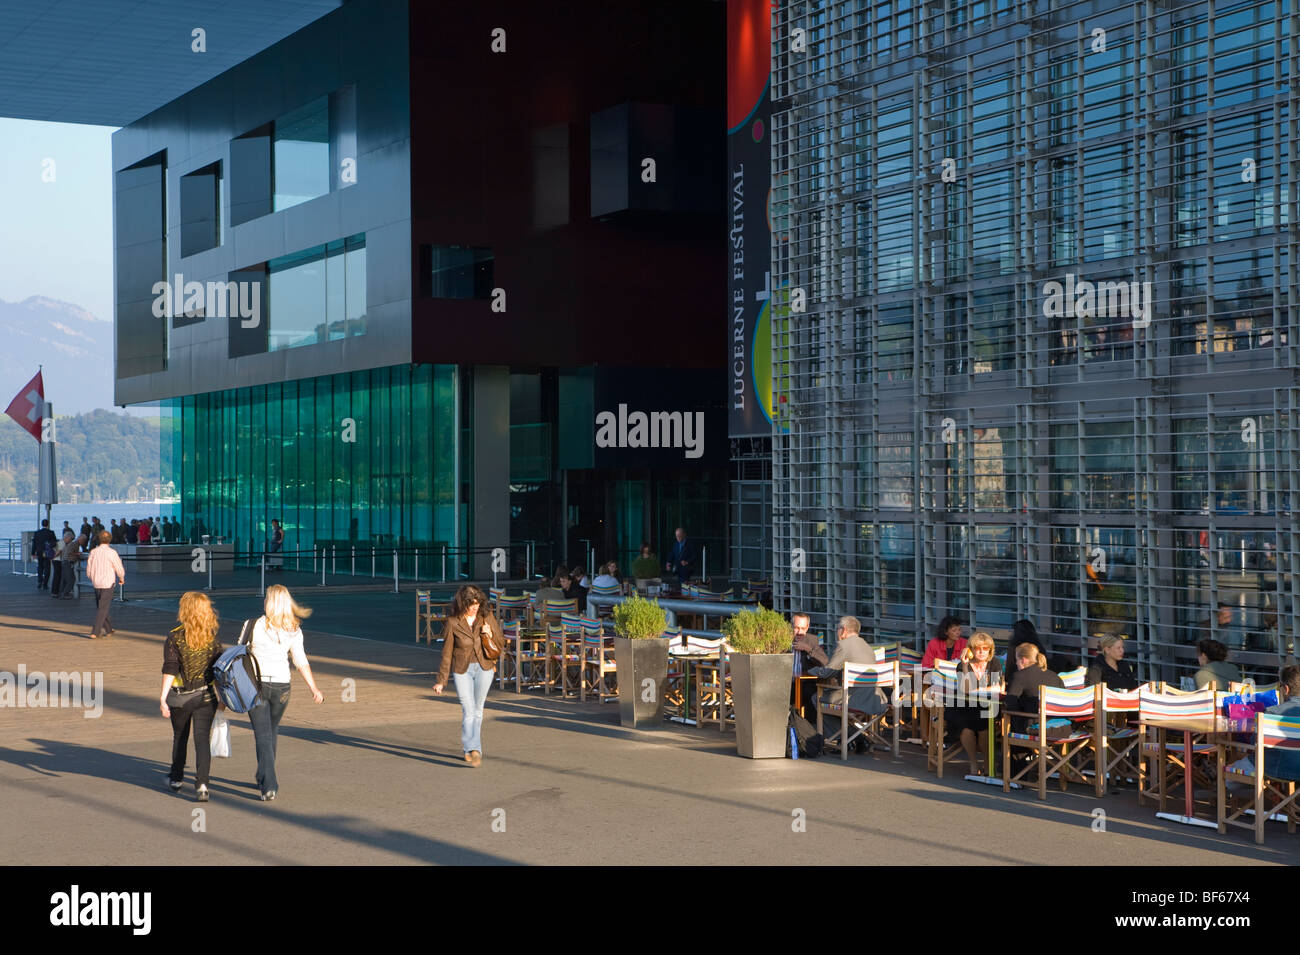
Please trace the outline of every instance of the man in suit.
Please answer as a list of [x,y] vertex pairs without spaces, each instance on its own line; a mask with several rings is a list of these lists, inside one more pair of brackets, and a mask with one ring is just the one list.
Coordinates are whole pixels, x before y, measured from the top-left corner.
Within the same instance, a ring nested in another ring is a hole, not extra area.
[[[875,650],[860,636],[860,621],[851,615],[840,618],[837,632],[838,644],[827,666],[814,668],[808,672],[812,675],[842,682],[843,671],[846,663],[876,663]],[[857,687],[849,693],[848,708],[873,716],[886,711],[888,704],[880,690],[870,687]],[[818,701],[819,708],[824,709],[828,705],[842,705],[844,698],[843,687],[824,691]],[[822,718],[823,734],[828,738],[838,733],[840,726],[840,716],[824,713]],[[860,739],[854,743],[858,751],[866,751],[865,739]]]
[[675,531],[676,540],[669,553],[666,569],[676,574],[680,584],[684,584],[691,577],[695,560],[695,549],[693,543],[689,541],[683,528],[679,527]]
[[48,589],[51,570],[52,553],[56,540],[55,533],[49,529],[49,519],[42,519],[40,528],[33,536],[31,544],[32,557],[36,558],[38,569],[38,590]]

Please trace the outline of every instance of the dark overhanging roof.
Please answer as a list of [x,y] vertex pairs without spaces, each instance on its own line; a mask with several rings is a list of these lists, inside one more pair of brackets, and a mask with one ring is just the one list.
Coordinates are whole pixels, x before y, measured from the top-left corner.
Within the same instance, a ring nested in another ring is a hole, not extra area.
[[[339,7],[345,0],[0,0],[0,117],[123,127],[182,95]],[[206,31],[206,53],[192,51],[192,31],[197,27]]]

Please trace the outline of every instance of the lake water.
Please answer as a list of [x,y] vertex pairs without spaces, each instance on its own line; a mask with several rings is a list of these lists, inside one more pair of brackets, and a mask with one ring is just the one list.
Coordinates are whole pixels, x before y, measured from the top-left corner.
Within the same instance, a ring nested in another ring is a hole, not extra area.
[[[99,503],[57,504],[52,506],[50,514],[50,528],[58,533],[65,519],[75,531],[79,531],[83,515],[88,519],[97,514],[107,528],[111,519],[153,517],[174,513],[175,506],[151,503]],[[34,531],[40,526],[37,516],[37,507],[33,504],[0,504],[0,541],[6,538],[21,539],[23,531]],[[5,545],[0,544],[0,557],[7,556]],[[40,517],[44,519],[44,507],[40,511]]]

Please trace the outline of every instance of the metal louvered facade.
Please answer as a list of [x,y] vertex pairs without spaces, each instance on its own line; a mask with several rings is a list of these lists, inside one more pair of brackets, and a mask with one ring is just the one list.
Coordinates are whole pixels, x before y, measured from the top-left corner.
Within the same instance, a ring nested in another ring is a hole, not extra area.
[[1122,633],[1144,679],[1175,679],[1195,669],[1195,642],[1210,635],[1229,645],[1246,674],[1270,683],[1293,650],[1300,534],[1295,515],[1300,413],[1297,343],[1297,71],[1295,3],[890,2],[787,3],[773,9],[772,231],[774,435],[772,484],[774,588],[778,609],[812,610],[816,629],[842,614],[858,615],[869,638],[919,645],[949,612],[997,635],[1024,616],[1061,651],[1090,653],[1101,633]]

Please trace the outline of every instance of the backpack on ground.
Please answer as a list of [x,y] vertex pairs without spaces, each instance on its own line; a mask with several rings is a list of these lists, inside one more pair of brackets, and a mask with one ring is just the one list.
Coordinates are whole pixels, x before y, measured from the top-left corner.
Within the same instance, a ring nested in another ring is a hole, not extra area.
[[213,665],[214,688],[222,703],[233,712],[242,714],[247,712],[257,704],[261,688],[260,670],[245,640],[249,633],[251,621],[245,620],[238,643],[224,651]]
[[789,728],[793,731],[798,746],[799,758],[816,758],[822,756],[824,749],[824,738],[822,734],[817,733],[815,727],[806,719],[792,709],[788,723]]

